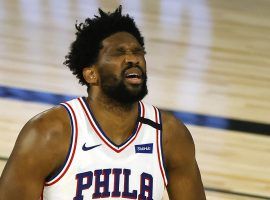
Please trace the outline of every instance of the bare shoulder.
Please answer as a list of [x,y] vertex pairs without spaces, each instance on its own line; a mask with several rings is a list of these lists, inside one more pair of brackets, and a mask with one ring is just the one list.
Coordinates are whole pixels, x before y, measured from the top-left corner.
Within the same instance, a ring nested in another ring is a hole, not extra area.
[[191,135],[189,131],[185,125],[171,113],[165,111],[161,111],[162,120],[163,128],[163,136],[165,140],[180,140],[176,142],[191,144],[189,145],[193,145],[193,140]]
[[63,139],[68,136],[69,124],[69,120],[68,115],[64,108],[61,106],[56,106],[37,115],[28,121],[26,124],[22,129],[19,135],[18,139],[23,138],[23,142],[27,142],[30,149],[32,145],[37,146],[34,144],[38,143],[40,147],[45,146],[47,148],[54,145],[54,144],[59,142],[60,139]]
[[[14,163],[18,164],[21,163],[23,168],[33,168],[40,167],[41,172],[45,176],[57,169],[61,164],[65,158],[69,145],[71,131],[70,130],[69,119],[68,115],[63,106],[56,106],[35,116],[27,122],[20,132],[10,157],[7,164],[6,168],[14,168]],[[9,169],[5,169],[3,173],[4,175],[4,172]]]
[[58,106],[41,113],[29,120],[20,132],[12,152],[3,171],[0,181],[0,199],[38,199],[41,193],[45,181],[48,176],[52,174],[64,163],[68,150],[71,132],[70,128],[68,115],[62,106]]
[[195,148],[194,144],[193,139],[189,131],[183,123],[170,113],[162,112],[163,128],[163,148],[165,161],[165,165],[168,171],[168,175],[169,177],[168,182],[167,189],[170,199],[192,199],[197,200],[199,199],[206,200],[202,182],[200,173],[195,156]]
[[178,163],[182,163],[195,157],[195,149],[193,139],[189,131],[185,125],[171,113],[163,111],[161,111],[162,120],[163,128],[163,146],[165,158],[165,160],[167,167],[173,167],[174,165]]

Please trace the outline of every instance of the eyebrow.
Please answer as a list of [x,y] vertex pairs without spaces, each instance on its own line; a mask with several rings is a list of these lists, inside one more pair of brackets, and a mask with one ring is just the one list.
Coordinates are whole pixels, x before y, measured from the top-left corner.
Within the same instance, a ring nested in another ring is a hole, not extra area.
[[[137,51],[141,51],[145,52],[145,49],[142,47],[136,47],[131,49],[132,52]],[[127,50],[123,47],[117,47],[115,50],[117,51],[124,52]]]
[[133,49],[136,51],[144,51],[146,50],[142,47],[137,47]]

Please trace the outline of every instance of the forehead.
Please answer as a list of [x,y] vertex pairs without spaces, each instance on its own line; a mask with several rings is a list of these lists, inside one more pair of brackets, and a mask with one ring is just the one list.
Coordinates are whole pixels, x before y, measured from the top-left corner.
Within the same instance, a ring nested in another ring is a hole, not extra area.
[[141,47],[141,46],[135,37],[129,33],[125,32],[118,32],[106,38],[102,41],[102,46],[104,49],[111,48],[122,47],[124,48]]

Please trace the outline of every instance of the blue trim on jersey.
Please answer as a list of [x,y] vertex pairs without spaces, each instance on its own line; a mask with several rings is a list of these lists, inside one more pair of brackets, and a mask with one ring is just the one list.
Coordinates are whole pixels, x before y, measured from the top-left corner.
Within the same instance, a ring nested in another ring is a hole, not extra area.
[[161,149],[162,163],[165,173],[166,178],[167,180],[167,184],[169,179],[169,176],[168,171],[165,164],[163,149],[162,140],[163,140],[162,137],[162,132],[163,128],[162,123],[161,113],[159,109],[157,108],[159,116],[161,128],[160,133],[160,141],[161,139],[160,144],[161,144],[160,147]]
[[66,106],[67,105],[61,104],[59,104],[65,108],[69,116],[71,124],[71,131],[72,131],[70,144],[69,147],[68,153],[65,159],[65,162],[51,175],[46,178],[46,182],[49,182],[56,178],[62,171],[66,165],[67,162],[70,155],[71,150],[73,141],[74,131],[73,122],[71,114],[69,110]]
[[140,104],[138,101],[138,116],[136,121],[136,125],[132,133],[128,139],[126,141],[119,145],[116,144],[107,137],[105,133],[102,129],[95,117],[88,103],[87,102],[86,98],[84,97],[82,97],[83,101],[85,104],[95,123],[98,129],[102,134],[108,141],[109,142],[114,146],[118,148],[122,147],[123,146],[130,141],[131,138],[136,134],[139,124],[139,116],[141,116],[141,111]]

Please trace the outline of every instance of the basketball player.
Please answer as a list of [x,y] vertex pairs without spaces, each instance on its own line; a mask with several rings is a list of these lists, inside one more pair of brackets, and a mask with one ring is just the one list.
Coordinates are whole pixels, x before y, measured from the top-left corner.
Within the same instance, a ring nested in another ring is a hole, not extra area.
[[35,200],[39,199],[54,200],[86,200],[99,198],[108,199],[161,199],[166,186],[171,200],[203,200],[205,196],[200,174],[195,157],[195,153],[193,140],[187,128],[172,115],[140,101],[147,93],[146,81],[147,81],[144,40],[133,19],[127,15],[122,15],[120,6],[114,13],[106,13],[99,9],[99,15],[91,19],[87,18],[84,23],[76,25],[76,39],[72,44],[69,53],[66,57],[65,64],[79,80],[80,84],[88,86],[88,96],[75,99],[61,104],[36,116],[27,123],[20,132],[14,148],[2,174],[0,186],[0,200]]

